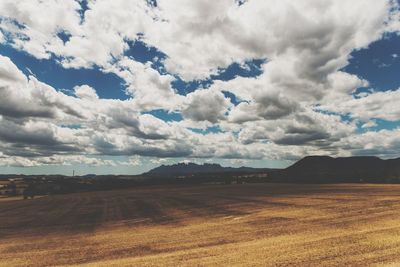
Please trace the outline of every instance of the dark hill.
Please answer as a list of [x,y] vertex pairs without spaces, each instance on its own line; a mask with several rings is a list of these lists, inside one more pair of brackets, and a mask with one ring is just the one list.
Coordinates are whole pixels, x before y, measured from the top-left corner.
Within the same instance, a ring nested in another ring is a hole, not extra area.
[[377,157],[369,157],[365,156],[361,157],[334,158],[325,156],[309,156],[300,160],[291,166],[281,171],[275,173],[274,179],[283,181],[294,182],[320,183],[339,182],[388,182],[400,180],[400,159],[383,160]]

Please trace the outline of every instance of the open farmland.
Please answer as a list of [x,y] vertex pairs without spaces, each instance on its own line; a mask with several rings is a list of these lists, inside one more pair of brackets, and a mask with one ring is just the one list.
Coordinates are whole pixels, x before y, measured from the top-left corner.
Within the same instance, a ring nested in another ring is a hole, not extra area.
[[58,195],[29,200],[0,201],[0,266],[60,266],[69,265],[92,266],[292,266],[396,266],[400,265],[400,185],[374,185],[350,184],[328,185],[258,184],[238,185],[179,186],[147,187],[124,190]]

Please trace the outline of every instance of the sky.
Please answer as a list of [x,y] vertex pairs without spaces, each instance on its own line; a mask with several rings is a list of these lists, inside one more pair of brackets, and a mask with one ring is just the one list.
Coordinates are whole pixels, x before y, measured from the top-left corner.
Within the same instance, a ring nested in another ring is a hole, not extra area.
[[242,166],[282,168],[307,155],[327,155],[335,157],[357,156],[400,157],[400,1],[388,0],[300,0],[296,1],[248,0],[192,0],[46,0],[0,0],[0,173],[35,174],[93,174],[139,174],[161,164],[171,164],[180,162],[219,163],[224,166]]

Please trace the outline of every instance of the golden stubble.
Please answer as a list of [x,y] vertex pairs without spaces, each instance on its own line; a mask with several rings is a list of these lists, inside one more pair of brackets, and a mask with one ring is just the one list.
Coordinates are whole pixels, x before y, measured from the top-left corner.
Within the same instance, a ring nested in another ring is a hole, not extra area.
[[17,200],[0,202],[0,266],[219,266],[396,266],[400,261],[400,185],[343,184],[335,185],[251,184],[241,185],[227,185],[146,187],[123,190],[72,194],[46,197],[27,201]]

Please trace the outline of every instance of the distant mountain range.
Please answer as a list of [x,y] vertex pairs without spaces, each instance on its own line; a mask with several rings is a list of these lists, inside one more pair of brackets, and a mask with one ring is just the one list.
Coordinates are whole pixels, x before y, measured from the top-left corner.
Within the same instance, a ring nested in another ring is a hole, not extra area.
[[[185,182],[197,183],[214,182],[276,182],[299,183],[335,183],[358,182],[385,183],[400,183],[400,158],[384,160],[377,157],[364,156],[358,157],[346,157],[336,158],[325,156],[307,156],[285,169],[256,168],[246,167],[224,167],[218,164],[210,164],[180,163],[172,165],[162,165],[147,172],[140,175],[125,175],[121,176],[115,175],[94,175],[76,176],[75,179],[94,179],[100,181],[113,179],[112,181],[120,180],[124,183],[131,180],[133,184],[163,184]],[[60,175],[20,175],[12,174],[4,175],[0,174],[0,180],[14,178],[34,179],[63,180],[71,177]],[[180,180],[185,178],[185,181]]]
[[175,177],[188,175],[201,176],[208,174],[218,175],[231,176],[233,180],[238,175],[242,175],[248,173],[268,173],[264,181],[279,182],[306,183],[327,183],[350,182],[375,182],[379,183],[392,182],[400,182],[400,158],[385,160],[375,157],[364,156],[358,157],[346,157],[336,158],[325,156],[307,156],[285,169],[276,169],[258,168],[242,167],[238,168],[228,167],[223,167],[218,164],[208,164],[182,163],[171,165],[163,165],[151,170],[143,175],[147,176],[166,177]]
[[153,169],[148,172],[143,174],[149,176],[159,176],[163,175],[168,176],[174,176],[195,174],[216,173],[244,173],[265,172],[269,172],[274,169],[261,168],[241,167],[237,168],[231,167],[224,167],[218,164],[212,164],[204,163],[206,164],[186,163],[177,163],[179,164],[167,165],[162,165]]

